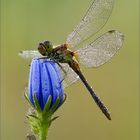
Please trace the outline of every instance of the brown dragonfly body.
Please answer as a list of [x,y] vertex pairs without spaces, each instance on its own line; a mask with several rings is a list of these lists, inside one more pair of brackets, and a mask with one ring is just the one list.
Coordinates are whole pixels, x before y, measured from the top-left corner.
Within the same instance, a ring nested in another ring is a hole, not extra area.
[[100,99],[96,94],[88,83],[81,71],[74,52],[68,49],[70,47],[68,47],[69,45],[68,44],[64,44],[56,47],[57,48],[53,48],[52,44],[48,41],[43,42],[45,43],[40,43],[38,47],[38,51],[45,57],[42,57],[43,59],[48,58],[53,60],[58,63],[67,63],[79,77],[83,83],[86,87],[89,92],[96,103],[101,110],[110,121],[111,119],[111,118],[110,114],[108,110],[101,100]]

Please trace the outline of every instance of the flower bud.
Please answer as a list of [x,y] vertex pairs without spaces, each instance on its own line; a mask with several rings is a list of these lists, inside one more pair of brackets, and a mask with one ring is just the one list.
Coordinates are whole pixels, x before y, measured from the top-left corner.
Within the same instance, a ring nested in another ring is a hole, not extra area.
[[28,88],[28,95],[27,95],[30,102],[34,107],[36,107],[34,97],[36,97],[36,98],[41,110],[43,110],[46,104],[47,103],[49,98],[51,97],[50,108],[52,107],[58,98],[59,96],[59,104],[61,105],[63,102],[64,95],[64,91],[63,89],[61,77],[59,72],[57,64],[54,61],[42,59],[33,59],[31,63],[29,79]]

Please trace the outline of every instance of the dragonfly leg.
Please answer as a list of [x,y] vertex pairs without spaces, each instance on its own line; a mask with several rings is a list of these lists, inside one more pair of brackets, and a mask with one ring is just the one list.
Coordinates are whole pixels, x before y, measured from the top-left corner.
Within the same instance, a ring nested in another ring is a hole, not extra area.
[[63,72],[64,72],[64,76],[60,82],[62,83],[66,76],[67,76],[67,72],[65,70],[61,65],[60,63],[56,62]]
[[48,59],[50,57],[46,56],[42,56],[42,57],[37,58],[39,59]]

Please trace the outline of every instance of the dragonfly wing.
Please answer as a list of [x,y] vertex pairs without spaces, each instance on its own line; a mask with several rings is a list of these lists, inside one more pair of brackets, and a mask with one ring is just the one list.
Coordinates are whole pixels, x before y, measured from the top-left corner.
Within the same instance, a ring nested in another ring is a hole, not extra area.
[[73,47],[77,46],[80,42],[85,40],[96,33],[98,31],[104,26],[108,19],[112,11],[114,3],[114,0],[94,0],[93,2],[87,11],[85,15],[81,21],[80,22],[68,36],[66,42],[72,46]]
[[38,57],[41,57],[41,55],[38,51],[34,50],[26,50],[24,51],[20,51],[19,54],[20,56],[26,59],[30,59]]
[[[61,74],[63,84],[64,88],[65,88],[71,85],[79,80],[79,76],[70,68],[68,64],[64,63],[59,64],[63,67],[61,68],[62,67],[58,66],[59,68],[59,70]],[[63,68],[63,71],[62,69]]]
[[90,44],[86,45],[78,50],[77,49],[78,56],[79,54],[79,59],[80,63],[88,67],[97,67],[103,64],[113,57],[116,53],[122,46],[124,38],[123,34],[117,31],[113,30],[107,32],[98,38],[93,42]]

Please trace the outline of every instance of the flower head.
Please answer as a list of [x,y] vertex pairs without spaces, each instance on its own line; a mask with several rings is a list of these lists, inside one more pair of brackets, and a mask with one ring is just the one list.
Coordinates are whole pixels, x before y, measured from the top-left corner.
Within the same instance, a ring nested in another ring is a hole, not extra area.
[[62,82],[58,68],[55,62],[53,61],[48,60],[44,59],[33,59],[31,63],[29,78],[28,90],[28,94],[25,94],[26,99],[27,99],[32,106],[27,116],[28,119],[31,127],[32,131],[39,136],[40,140],[46,140],[48,129],[53,121],[58,118],[58,116],[52,117],[55,112],[62,104],[65,100],[64,92],[62,84]]
[[55,62],[49,60],[33,59],[31,63],[30,73],[29,78],[28,93],[28,97],[32,105],[34,106],[35,102],[34,101],[34,96],[36,96],[36,98],[41,109],[43,110],[49,98],[51,97],[50,109],[56,101],[59,96],[60,100],[59,102],[60,104],[63,102],[64,92],[62,84],[62,82],[58,68]]

